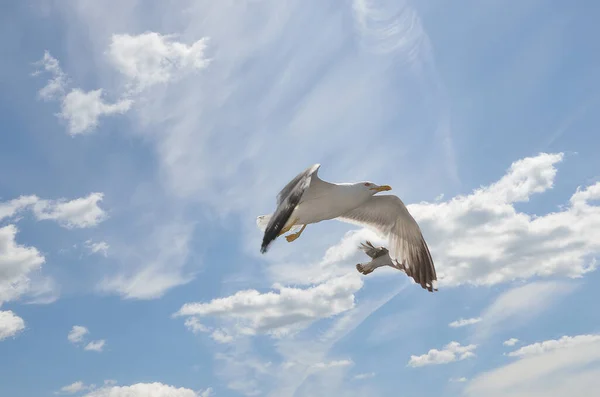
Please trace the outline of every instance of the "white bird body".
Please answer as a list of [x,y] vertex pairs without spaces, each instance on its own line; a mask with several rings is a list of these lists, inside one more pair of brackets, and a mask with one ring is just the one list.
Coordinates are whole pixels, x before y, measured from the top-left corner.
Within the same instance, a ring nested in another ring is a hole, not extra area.
[[349,184],[311,184],[305,194],[306,198],[303,198],[293,211],[290,220],[297,219],[296,224],[304,225],[317,223],[326,220],[334,219],[360,206],[368,201],[372,196],[372,192],[363,189],[361,185]]
[[370,182],[348,183],[333,184],[322,180],[316,175],[320,165],[316,164],[299,174],[282,189],[277,198],[278,207],[272,215],[265,215],[257,217],[257,225],[265,232],[261,251],[265,253],[270,243],[280,235],[300,226],[300,231],[285,238],[290,242],[298,238],[308,224],[334,219],[367,227],[373,229],[389,239],[389,255],[393,267],[403,270],[424,288],[430,291],[435,290],[433,284],[437,279],[434,265],[429,250],[418,225],[402,201],[395,195],[374,196],[379,192],[391,190],[387,185],[378,186]]

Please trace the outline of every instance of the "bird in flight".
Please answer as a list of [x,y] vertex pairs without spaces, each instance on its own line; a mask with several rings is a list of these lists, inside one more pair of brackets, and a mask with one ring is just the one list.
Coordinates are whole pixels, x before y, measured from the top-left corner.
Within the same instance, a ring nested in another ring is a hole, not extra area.
[[271,243],[278,237],[289,232],[296,231],[285,236],[288,243],[296,240],[306,229],[307,225],[334,219],[344,222],[355,224],[372,229],[388,239],[388,255],[392,266],[404,271],[425,289],[431,292],[438,289],[433,285],[437,282],[436,272],[430,252],[418,225],[402,201],[396,195],[376,195],[392,189],[387,185],[378,185],[371,182],[341,183],[332,183],[324,181],[318,177],[319,164],[315,164],[294,177],[277,195],[277,208],[272,214],[259,216],[257,220],[258,227],[264,231],[261,252],[266,253]]

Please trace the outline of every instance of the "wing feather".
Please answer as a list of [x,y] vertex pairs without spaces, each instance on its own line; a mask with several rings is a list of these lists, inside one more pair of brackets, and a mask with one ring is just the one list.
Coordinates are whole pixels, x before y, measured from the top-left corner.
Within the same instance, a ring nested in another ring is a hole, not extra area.
[[433,283],[437,281],[436,270],[428,247],[418,225],[404,204],[397,196],[392,195],[372,196],[365,204],[337,218],[338,220],[371,228],[388,237],[389,241],[389,255],[396,264],[405,270],[407,275],[413,278],[421,287],[430,291],[437,290]]
[[277,195],[277,208],[270,218],[266,226],[260,251],[264,254],[267,250],[269,246],[277,237],[289,219],[296,207],[300,202],[303,196],[311,184],[314,174],[315,178],[321,164],[315,164],[302,172],[292,179]]

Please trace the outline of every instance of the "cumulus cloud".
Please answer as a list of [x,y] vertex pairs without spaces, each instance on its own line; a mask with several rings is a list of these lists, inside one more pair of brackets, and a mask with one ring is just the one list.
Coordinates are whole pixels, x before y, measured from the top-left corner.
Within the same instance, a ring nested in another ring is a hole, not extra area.
[[98,125],[100,118],[104,116],[126,113],[134,103],[131,99],[122,99],[112,103],[108,103],[103,97],[103,89],[98,89],[85,92],[79,88],[75,88],[68,93],[62,101],[61,111],[58,116],[67,121],[69,134],[76,135],[93,131]]
[[449,323],[449,327],[455,328],[464,327],[470,325],[472,325],[478,323],[482,320],[480,317],[476,317],[478,318],[472,318],[464,319],[462,318],[453,322]]
[[531,349],[535,354],[526,353],[518,356],[516,361],[480,374],[473,378],[464,389],[464,397],[482,396],[491,397],[560,397],[574,395],[587,395],[591,391],[600,389],[600,341],[590,335],[581,335],[576,343],[572,342],[576,337],[542,347],[543,343],[536,347]]
[[20,332],[25,329],[25,323],[23,319],[15,314],[11,311],[0,311],[0,342],[8,338],[16,335]]
[[5,302],[17,299],[26,293],[30,291],[30,276],[32,272],[40,268],[45,261],[44,257],[36,248],[17,244],[16,237],[18,230],[15,225],[8,225],[0,228],[0,306]]
[[174,40],[174,35],[164,35],[154,32],[146,32],[138,35],[120,34],[113,34],[107,54],[114,67],[128,79],[135,90],[142,90],[157,84],[166,83],[178,76],[182,76],[186,72],[205,68],[209,63],[205,56],[208,38],[203,38],[189,45]]
[[465,196],[457,196],[445,202],[412,204],[408,206],[421,226],[429,244],[437,267],[441,285],[454,286],[462,284],[489,285],[536,276],[557,276],[578,277],[595,269],[597,264],[588,258],[600,250],[600,207],[591,202],[600,197],[600,183],[577,190],[562,210],[544,215],[534,216],[518,211],[515,207],[516,203],[528,201],[532,195],[542,193],[553,187],[554,179],[557,173],[556,165],[563,160],[563,153],[542,153],[536,156],[525,158],[513,163],[506,174],[497,182],[480,188]]
[[429,365],[433,365],[446,364],[457,361],[461,361],[466,359],[475,357],[474,351],[477,346],[473,344],[462,346],[457,342],[453,341],[443,347],[443,350],[431,349],[428,353],[419,356],[411,355],[408,365],[412,367],[419,367]]
[[115,386],[103,387],[87,393],[84,397],[145,397],[149,396],[156,397],[203,397],[210,396],[212,391],[207,394],[206,390],[199,392],[186,388],[173,386],[164,384],[157,382],[152,383],[139,383],[127,386]]
[[70,342],[73,343],[79,343],[83,341],[84,337],[88,334],[89,334],[89,330],[86,327],[78,325],[74,325],[69,333],[67,337]]
[[244,290],[228,297],[215,299],[206,303],[185,303],[175,315],[204,317],[209,316],[236,321],[241,324],[246,333],[265,333],[273,335],[282,335],[309,325],[316,320],[333,316],[353,308],[355,303],[354,293],[362,287],[363,283],[360,277],[354,274],[349,274],[306,289],[277,286],[279,291],[262,293],[256,290]]
[[560,349],[567,349],[576,346],[596,343],[600,341],[600,334],[584,334],[586,335],[568,336],[564,336],[556,340],[549,340],[524,346],[515,351],[508,353],[508,356],[517,357],[523,357],[527,356],[538,355]]
[[511,338],[503,342],[503,345],[506,346],[512,346],[517,345],[515,344],[519,342],[519,339],[515,338]]
[[102,352],[105,345],[105,340],[96,340],[88,343],[84,348],[84,350],[89,351]]

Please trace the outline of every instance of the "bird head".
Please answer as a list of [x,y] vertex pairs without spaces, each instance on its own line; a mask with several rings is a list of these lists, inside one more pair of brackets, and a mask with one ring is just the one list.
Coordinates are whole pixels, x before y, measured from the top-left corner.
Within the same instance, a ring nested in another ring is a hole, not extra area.
[[378,185],[371,182],[363,182],[362,185],[367,191],[371,192],[372,195],[379,193],[380,192],[393,190],[392,189],[389,185]]

